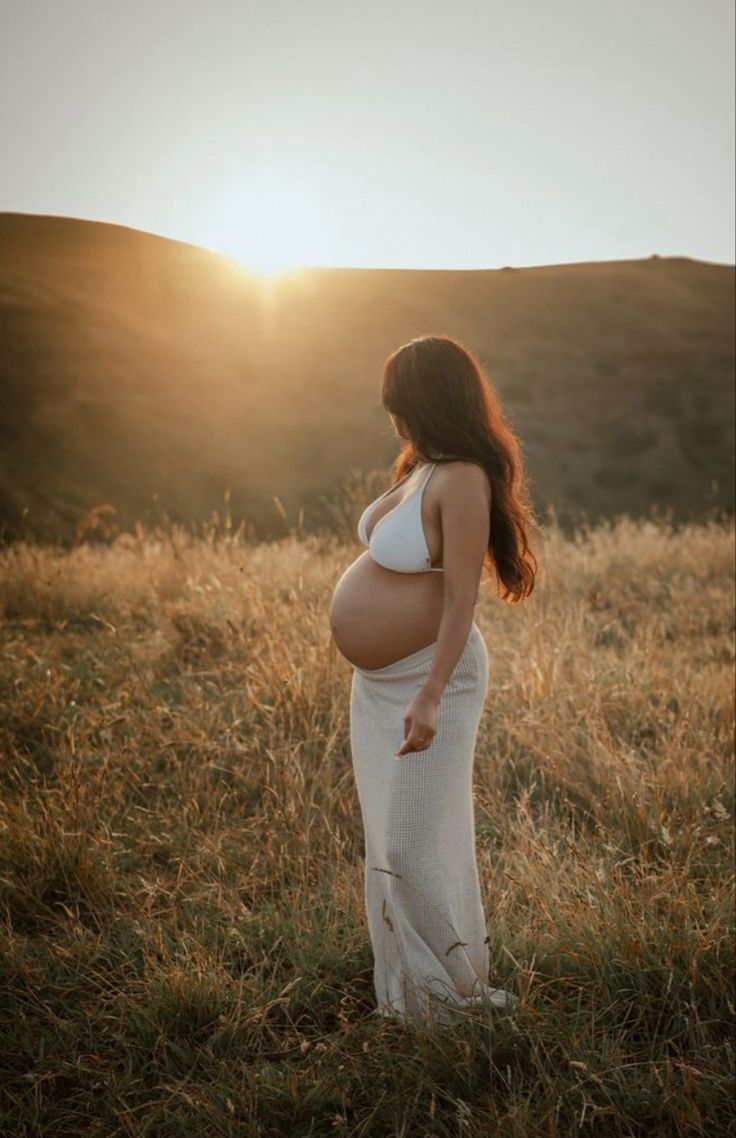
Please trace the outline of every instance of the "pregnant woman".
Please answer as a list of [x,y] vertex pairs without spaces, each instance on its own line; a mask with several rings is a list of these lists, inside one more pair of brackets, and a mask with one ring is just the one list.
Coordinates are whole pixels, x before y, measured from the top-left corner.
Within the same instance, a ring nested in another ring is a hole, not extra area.
[[382,402],[398,435],[407,441],[394,464],[392,484],[361,514],[357,535],[367,548],[343,573],[334,591],[329,614],[334,643],[353,668],[350,707],[351,752],[365,836],[365,903],[374,959],[374,983],[378,1013],[411,1022],[451,1023],[464,1009],[485,1004],[512,1011],[517,997],[488,984],[489,954],[476,859],[472,783],[475,743],[488,685],[488,652],[474,615],[483,568],[494,569],[510,604],[524,599],[533,589],[537,561],[527,542],[532,516],[519,442],[505,421],[490,383],[474,354],[447,336],[422,336],[399,347],[384,364]]

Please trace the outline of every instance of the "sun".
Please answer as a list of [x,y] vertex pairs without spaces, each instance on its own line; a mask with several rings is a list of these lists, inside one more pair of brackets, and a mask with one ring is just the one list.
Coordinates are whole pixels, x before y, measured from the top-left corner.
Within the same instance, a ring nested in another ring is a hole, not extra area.
[[241,269],[253,274],[266,281],[271,281],[283,276],[302,270],[304,266],[285,260],[275,255],[268,255],[255,258],[239,257],[230,257],[234,262],[239,265]]
[[294,168],[272,156],[272,160],[238,172],[238,176],[219,184],[216,196],[210,202],[205,224],[207,240],[204,244],[235,261],[246,271],[268,281],[316,264],[330,264],[329,246],[331,233],[330,194],[325,192],[314,172],[308,168]]
[[294,245],[289,249],[288,236],[279,231],[275,223],[270,234],[254,225],[246,237],[243,231],[244,227],[234,224],[228,234],[214,233],[207,241],[207,247],[224,255],[241,270],[256,276],[265,281],[272,280],[285,275],[303,270],[307,265],[294,254]]

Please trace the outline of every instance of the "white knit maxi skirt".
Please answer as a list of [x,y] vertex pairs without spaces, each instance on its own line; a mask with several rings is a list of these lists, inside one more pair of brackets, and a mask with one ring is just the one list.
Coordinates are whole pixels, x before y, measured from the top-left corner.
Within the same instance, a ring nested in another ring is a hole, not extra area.
[[403,718],[408,704],[426,680],[432,661],[435,642],[381,669],[354,668],[351,687],[350,726],[352,758],[365,835],[364,897],[374,957],[374,982],[378,1013],[411,1022],[452,1023],[463,1010],[488,1001],[503,1008],[513,995],[488,987],[489,953],[476,858],[472,782],[476,737],[488,687],[489,662],[486,645],[478,625],[473,622],[465,647],[445,687],[438,706],[436,734],[428,748],[394,758],[404,738]]

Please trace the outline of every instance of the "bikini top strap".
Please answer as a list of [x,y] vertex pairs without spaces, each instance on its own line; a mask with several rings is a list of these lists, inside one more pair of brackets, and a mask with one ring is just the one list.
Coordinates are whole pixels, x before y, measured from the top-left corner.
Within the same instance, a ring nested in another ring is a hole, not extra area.
[[426,485],[434,470],[438,464],[435,462],[431,462],[426,475],[422,482],[422,486]]

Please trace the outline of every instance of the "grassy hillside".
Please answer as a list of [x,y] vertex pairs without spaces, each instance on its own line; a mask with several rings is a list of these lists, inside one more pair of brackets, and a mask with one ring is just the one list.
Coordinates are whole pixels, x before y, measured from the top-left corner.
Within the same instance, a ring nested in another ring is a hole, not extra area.
[[475,790],[479,866],[495,982],[522,997],[514,1020],[473,1018],[436,1036],[373,1017],[372,960],[363,906],[363,837],[349,754],[349,667],[330,642],[327,610],[331,589],[356,549],[324,534],[252,545],[214,525],[202,538],[177,527],[119,535],[115,542],[55,550],[21,542],[0,551],[1,652],[0,697],[0,909],[1,1134],[275,1138],[291,1136],[529,1138],[695,1135],[710,1138],[733,1134],[734,886],[733,526],[624,519],[568,536],[551,524],[540,535],[540,577],[530,600],[514,608],[495,601],[489,584],[476,613],[491,659],[489,691],[476,751]]
[[5,413],[0,420],[0,538],[24,535],[70,542],[81,529],[112,533],[166,513],[179,522],[204,521],[228,499],[233,516],[261,538],[282,535],[297,526],[311,532],[339,520],[343,494],[371,477],[382,487],[397,444],[378,397],[382,362],[402,341],[423,333],[452,334],[478,352],[500,394],[506,413],[524,442],[536,508],[543,516],[551,504],[563,526],[583,515],[592,520],[668,507],[678,519],[698,518],[713,507],[734,510],[734,268],[676,257],[482,271],[312,269],[263,282],[227,259],[197,247],[119,226],[75,219],[0,213],[0,393]]

